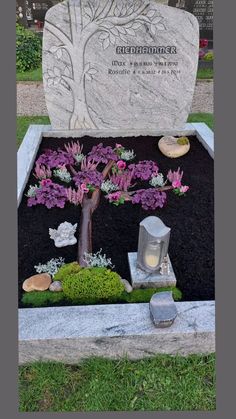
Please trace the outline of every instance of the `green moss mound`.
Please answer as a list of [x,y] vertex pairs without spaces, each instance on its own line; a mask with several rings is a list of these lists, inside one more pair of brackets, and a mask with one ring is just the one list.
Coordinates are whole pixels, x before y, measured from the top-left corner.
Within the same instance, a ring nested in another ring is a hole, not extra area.
[[207,52],[203,58],[204,61],[213,61],[214,59],[214,53],[212,52],[208,52],[208,54]]
[[66,278],[67,280],[67,278],[75,275],[80,272],[83,268],[76,262],[71,262],[73,263],[66,264],[62,266],[54,276],[54,280],[56,281],[60,281],[63,283]]
[[119,298],[124,290],[124,286],[121,282],[118,274],[106,268],[96,267],[98,268],[81,268],[79,264],[75,262],[68,264],[61,267],[54,278],[55,280],[59,280],[62,282],[63,290],[65,297],[72,302],[77,303],[95,303],[99,301],[108,301],[114,298]]
[[64,294],[63,292],[39,291],[33,291],[31,292],[26,292],[23,294],[22,301],[21,299],[22,303],[25,307],[47,307],[56,305],[60,305],[65,298]]
[[189,144],[189,139],[186,137],[180,137],[179,139],[178,137],[177,143],[180,145],[185,145]]
[[[105,303],[149,303],[152,295],[158,292],[167,291],[172,291],[174,300],[179,302],[182,298],[182,293],[178,288],[174,287],[165,287],[167,288],[138,289],[134,290],[130,293],[123,291],[121,295],[118,297],[109,298],[111,299]],[[24,307],[43,307],[58,306],[67,305],[68,301],[63,291],[58,293],[49,291],[32,291],[34,292],[24,293],[21,302]],[[83,301],[81,297],[79,304],[82,305],[97,304],[101,304],[103,301],[98,300],[94,302],[94,300],[86,298],[86,301]],[[76,303],[70,301],[70,304],[75,305]]]

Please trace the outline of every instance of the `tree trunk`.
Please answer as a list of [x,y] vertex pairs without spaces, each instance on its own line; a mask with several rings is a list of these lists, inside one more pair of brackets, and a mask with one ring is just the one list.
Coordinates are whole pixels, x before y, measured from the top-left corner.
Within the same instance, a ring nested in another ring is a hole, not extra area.
[[77,260],[81,267],[82,266],[86,266],[86,264],[84,260],[84,254],[87,253],[92,253],[92,218],[93,210],[92,199],[88,199],[86,198],[83,203],[82,206],[82,211],[80,223],[80,232],[78,250],[78,255]]
[[[86,263],[84,260],[84,253],[92,253],[92,217],[93,213],[99,205],[101,194],[101,190],[97,187],[92,194],[91,198],[84,197],[82,204],[82,212],[80,222],[80,228],[78,248],[77,262],[83,267],[85,267]],[[102,173],[104,181],[106,179],[114,163],[112,160],[107,163]]]

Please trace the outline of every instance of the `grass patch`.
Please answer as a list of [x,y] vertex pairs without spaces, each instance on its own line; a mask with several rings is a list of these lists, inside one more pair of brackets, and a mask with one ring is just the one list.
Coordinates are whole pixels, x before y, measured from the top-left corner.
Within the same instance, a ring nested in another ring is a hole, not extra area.
[[49,117],[45,116],[18,116],[17,119],[17,147],[19,147],[23,139],[30,124],[50,124],[50,122]]
[[215,397],[215,354],[204,356],[193,355],[188,357],[161,355],[137,361],[131,361],[123,359],[117,361],[97,358],[91,358],[75,366],[70,366],[59,363],[48,362],[44,363],[39,362],[19,368],[19,384],[20,412],[67,412],[110,411],[204,411],[215,410],[216,406]]
[[[29,125],[32,124],[50,124],[50,121],[48,116],[18,116],[17,119],[17,146],[19,147],[24,137]],[[213,117],[213,114],[209,113],[197,113],[195,114],[190,114],[188,120],[188,122],[205,122],[212,130],[213,128],[214,121]]]
[[[22,72],[24,73],[17,72],[17,73],[16,77],[17,81],[42,81],[42,67],[40,67],[38,68],[30,71]],[[213,69],[198,69],[197,75],[197,79],[213,79],[214,75],[214,73]]]
[[42,67],[38,67],[40,68],[36,68],[36,69],[24,72],[17,72],[16,76],[16,80],[19,81],[42,81]]
[[189,115],[188,122],[201,122],[206,123],[209,127],[210,129],[214,130],[214,115],[210,113],[194,113]]
[[167,288],[149,289],[140,289],[134,290],[130,293],[123,292],[119,298],[113,298],[108,301],[99,301],[101,300],[94,301],[94,299],[84,301],[81,299],[78,303],[74,303],[70,300],[67,300],[63,292],[39,291],[25,292],[22,297],[22,304],[26,307],[33,307],[31,308],[40,307],[55,306],[59,306],[67,304],[74,305],[82,305],[110,303],[149,303],[150,300],[153,294],[158,292],[165,291],[172,291],[174,300],[176,301],[180,301],[182,297],[182,293],[178,288],[174,287],[165,287]]
[[203,69],[198,69],[197,75],[197,79],[201,80],[204,79],[213,79],[214,77],[214,70],[210,68],[206,69],[202,68]]

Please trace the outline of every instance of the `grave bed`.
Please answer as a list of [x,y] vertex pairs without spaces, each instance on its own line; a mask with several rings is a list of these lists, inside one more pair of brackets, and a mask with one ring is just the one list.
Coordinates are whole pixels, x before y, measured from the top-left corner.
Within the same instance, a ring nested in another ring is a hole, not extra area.
[[[177,279],[177,286],[183,291],[183,298],[187,303],[177,303],[181,313],[181,304],[187,304],[188,308],[183,313],[193,310],[197,316],[192,323],[188,321],[188,314],[184,321],[184,326],[177,321],[171,328],[161,332],[152,325],[150,319],[143,321],[149,322],[148,329],[159,341],[160,333],[164,334],[166,341],[177,340],[178,344],[170,351],[169,343],[165,347],[157,345],[153,352],[180,353],[182,344],[195,336],[196,345],[192,344],[181,353],[195,353],[201,351],[201,340],[204,335],[203,352],[214,351],[214,302],[210,301],[214,299],[214,216],[213,209],[214,203],[213,192],[213,134],[205,124],[186,124],[185,130],[165,133],[141,132],[135,139],[133,131],[121,133],[119,138],[115,132],[73,132],[73,139],[81,137],[85,153],[95,144],[103,141],[110,145],[120,142],[127,148],[134,148],[138,160],[145,159],[156,160],[161,171],[165,173],[169,168],[176,169],[180,166],[184,171],[184,183],[189,185],[191,189],[185,198],[180,199],[169,193],[167,206],[163,209],[150,213],[130,204],[117,208],[109,204],[102,198],[100,206],[93,215],[93,241],[94,251],[101,248],[112,260],[116,267],[116,271],[124,278],[129,279],[127,252],[137,250],[138,224],[142,219],[150,214],[160,216],[165,223],[172,228],[169,252]],[[28,188],[27,183],[34,184],[31,171],[37,154],[45,147],[55,148],[72,139],[71,133],[52,131],[50,126],[31,126],[18,153],[18,186],[19,220],[18,226],[19,242],[19,281],[20,285],[25,278],[35,273],[33,266],[38,263],[46,261],[53,257],[63,256],[69,262],[76,259],[76,245],[56,250],[48,235],[48,227],[55,227],[61,222],[66,220],[74,223],[79,221],[79,209],[72,206],[61,209],[48,210],[43,207],[27,208],[23,190]],[[82,352],[69,357],[62,351],[61,357],[50,355],[52,359],[75,361],[85,356],[89,341],[88,337],[95,338],[94,333],[101,338],[103,329],[107,339],[122,336],[125,350],[117,349],[117,356],[127,353],[128,347],[124,342],[130,333],[126,326],[119,328],[119,317],[114,316],[116,305],[123,321],[129,322],[129,313],[131,304],[123,305],[110,304],[102,306],[87,306],[88,312],[100,309],[103,317],[100,321],[105,324],[101,330],[94,332],[93,315],[89,316],[91,324],[86,326],[86,344],[83,326],[84,315],[81,311],[82,307],[74,307],[73,315],[78,317],[78,325],[74,321],[75,330],[67,336],[65,319],[72,308],[68,307],[37,309],[20,309],[19,333],[20,337],[20,362],[26,362],[32,358],[29,354],[31,349],[36,346],[35,359],[49,359],[44,357],[45,344],[48,349],[49,339],[46,332],[37,337],[37,330],[41,329],[41,319],[47,317],[54,323],[57,311],[53,311],[54,317],[46,310],[58,310],[62,318],[63,340],[76,335],[76,348],[83,346]],[[164,157],[157,148],[158,136],[166,134],[190,136],[191,148],[190,152],[181,158],[172,160]],[[132,315],[135,320],[135,309],[138,313],[147,312],[147,304],[132,304],[134,312]],[[55,335],[55,342],[53,337],[53,328],[59,328],[53,323],[50,330],[50,340],[53,346],[62,339]],[[106,320],[109,312],[113,313],[112,318],[116,325],[109,325],[110,334],[106,329]],[[103,354],[109,356],[109,345],[105,344]],[[203,306],[206,311],[203,320],[200,315]],[[92,354],[101,354],[101,349],[96,348]],[[148,352],[142,351],[142,356],[148,356]],[[114,356],[116,352],[112,344],[112,352]],[[179,335],[174,337],[176,327]],[[87,350],[87,355],[91,354],[91,350]],[[200,317],[202,324],[197,324]],[[143,334],[139,329],[138,336]],[[32,330],[33,318],[35,326]],[[145,331],[148,325],[143,325]]]

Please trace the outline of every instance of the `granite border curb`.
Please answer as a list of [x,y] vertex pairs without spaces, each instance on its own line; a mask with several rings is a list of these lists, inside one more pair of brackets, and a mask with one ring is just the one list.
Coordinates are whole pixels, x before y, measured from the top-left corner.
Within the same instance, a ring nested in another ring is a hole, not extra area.
[[150,318],[149,305],[145,303],[135,304],[117,304],[86,306],[36,308],[32,309],[19,309],[19,364],[37,361],[59,361],[71,364],[76,363],[82,359],[92,356],[97,356],[115,359],[126,357],[133,360],[153,356],[157,354],[186,355],[200,353],[205,354],[215,352],[215,301],[199,301],[197,302],[180,302],[176,303],[178,314],[172,326],[164,329],[155,327]]

